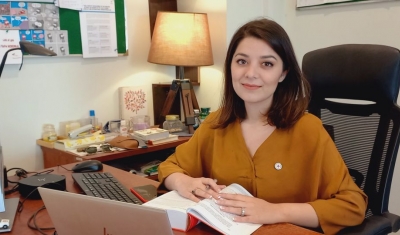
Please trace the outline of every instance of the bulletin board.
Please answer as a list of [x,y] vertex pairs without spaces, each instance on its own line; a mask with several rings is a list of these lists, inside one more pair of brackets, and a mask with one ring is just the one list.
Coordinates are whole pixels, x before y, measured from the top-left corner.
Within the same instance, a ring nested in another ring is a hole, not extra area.
[[[68,30],[68,36],[69,50],[70,54],[82,54],[82,47],[80,26],[79,17],[79,11],[61,8],[59,9],[60,21],[60,30]],[[125,54],[127,50],[126,45],[125,11],[124,0],[114,0],[115,4],[117,42],[118,54]]]
[[[58,9],[60,23],[59,30],[64,30],[68,31],[68,40],[69,54],[82,54],[82,48],[81,31],[79,17],[79,11],[62,8]],[[125,7],[124,0],[114,0],[115,8],[115,15],[117,43],[117,48],[118,54],[126,54],[127,50],[126,41],[126,36]],[[29,2],[43,3],[48,4],[52,4],[45,0],[30,0]],[[0,28],[0,30],[8,32],[8,28]],[[12,21],[11,18],[7,22],[7,18],[3,18],[7,23]],[[7,2],[15,2],[15,0],[8,0]],[[8,11],[13,12],[12,7]],[[10,27],[13,32],[15,28]],[[0,15],[2,15],[1,10],[0,11]],[[6,15],[5,17],[11,17]],[[25,15],[20,17],[26,17]]]

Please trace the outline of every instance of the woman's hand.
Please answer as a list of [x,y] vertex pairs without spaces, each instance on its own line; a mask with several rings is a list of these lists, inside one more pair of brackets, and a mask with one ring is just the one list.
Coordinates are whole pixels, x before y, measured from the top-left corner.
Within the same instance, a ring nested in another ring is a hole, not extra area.
[[214,201],[220,206],[220,210],[234,215],[232,219],[237,222],[257,223],[262,224],[271,224],[281,222],[279,216],[279,204],[274,204],[258,198],[243,195],[233,194],[228,194],[220,193],[219,198]]
[[216,180],[209,178],[194,178],[181,173],[173,173],[166,178],[164,183],[167,188],[171,190],[176,190],[180,195],[193,201],[198,202],[205,198],[213,198],[211,197],[217,198],[218,194],[222,188],[227,187],[223,185],[217,185]]
[[272,224],[284,222],[287,222],[303,226],[315,228],[319,226],[319,221],[316,212],[310,204],[306,203],[280,203],[278,204],[270,203],[262,199],[244,195],[220,193],[215,201],[220,207],[221,211],[227,212],[233,214],[233,220],[237,222],[242,222],[264,224]]

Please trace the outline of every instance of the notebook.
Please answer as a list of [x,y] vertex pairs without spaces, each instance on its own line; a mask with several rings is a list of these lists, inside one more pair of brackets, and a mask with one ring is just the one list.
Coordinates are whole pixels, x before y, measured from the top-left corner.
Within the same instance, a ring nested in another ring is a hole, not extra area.
[[166,211],[134,204],[105,199],[96,197],[39,187],[38,189],[44,203],[56,230],[58,235],[69,235],[73,234],[88,235],[98,234],[127,235],[137,234],[150,235],[166,235],[173,234]]

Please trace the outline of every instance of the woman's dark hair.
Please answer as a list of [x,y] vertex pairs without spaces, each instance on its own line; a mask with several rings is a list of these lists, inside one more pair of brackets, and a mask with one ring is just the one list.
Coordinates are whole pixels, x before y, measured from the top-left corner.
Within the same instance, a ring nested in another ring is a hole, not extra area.
[[263,18],[251,21],[239,28],[233,36],[228,49],[225,62],[224,69],[225,78],[224,91],[219,113],[217,121],[212,124],[213,128],[224,128],[238,119],[241,121],[246,118],[246,111],[244,102],[236,93],[233,87],[232,80],[231,65],[235,51],[242,40],[247,37],[253,37],[265,41],[279,56],[283,62],[283,70],[288,72],[285,79],[279,83],[273,95],[273,99],[272,104],[269,110],[265,115],[267,123],[274,126],[279,129],[291,128],[301,117],[304,113],[308,105],[310,88],[308,82],[303,76],[299,66],[291,43],[289,37],[283,28],[274,21]]

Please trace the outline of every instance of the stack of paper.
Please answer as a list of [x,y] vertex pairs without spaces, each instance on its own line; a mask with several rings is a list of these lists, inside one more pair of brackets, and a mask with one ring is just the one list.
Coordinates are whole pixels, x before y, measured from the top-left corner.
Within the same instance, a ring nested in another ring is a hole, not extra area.
[[158,144],[165,143],[173,141],[178,140],[178,135],[168,134],[170,135],[166,138],[161,139],[157,140],[149,140],[145,142],[150,145],[154,145]]
[[169,131],[164,129],[158,128],[149,128],[151,129],[138,130],[133,132],[133,135],[136,137],[141,139],[145,141],[150,141],[148,140],[155,141],[160,140],[169,137]]

